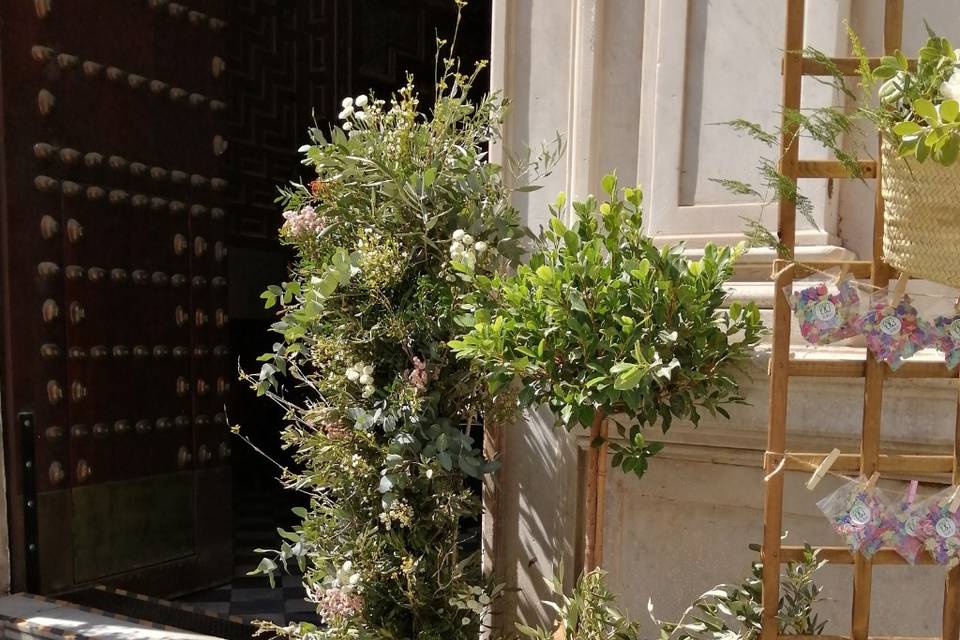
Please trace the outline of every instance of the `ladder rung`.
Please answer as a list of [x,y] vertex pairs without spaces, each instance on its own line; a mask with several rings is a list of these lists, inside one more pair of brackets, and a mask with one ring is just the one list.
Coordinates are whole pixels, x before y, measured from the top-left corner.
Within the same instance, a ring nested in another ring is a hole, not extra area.
[[896,370],[892,370],[888,368],[884,368],[886,378],[943,379],[951,379],[959,377],[956,369],[951,370],[947,368],[945,362],[930,362],[908,361]]
[[797,178],[876,178],[876,161],[860,160],[861,176],[852,176],[843,164],[835,160],[799,160],[797,166]]
[[[792,265],[794,269],[794,278],[800,278],[814,275],[819,271],[825,271],[847,267],[847,271],[850,276],[860,279],[868,279],[872,278],[873,262],[863,260],[833,260],[807,261],[801,264],[777,258],[774,262],[774,272],[778,273],[782,270]],[[885,263],[881,263],[881,267],[885,269],[891,279],[896,279],[899,275],[899,271]],[[915,276],[909,277],[913,280],[923,279]]]
[[865,376],[865,362],[861,360],[838,360],[790,360],[788,367],[789,375],[799,377],[822,378],[861,378]]
[[[845,546],[826,546],[813,548],[820,551],[818,557],[822,560],[827,560],[831,564],[853,564],[856,556]],[[873,565],[890,565],[907,564],[906,560],[891,548],[884,548],[877,551],[871,558]],[[803,546],[782,546],[780,554],[781,563],[792,561],[801,561],[805,550]],[[917,558],[917,564],[935,564],[934,560],[924,551]]]
[[[825,359],[819,360],[811,359],[809,360],[791,360],[789,364],[789,375],[799,377],[824,378],[865,378],[865,361],[841,359],[829,360]],[[905,363],[896,370],[883,367],[884,378],[915,379],[952,379],[958,377],[958,371],[947,369],[944,363],[939,361],[927,362],[912,361]]]
[[[832,57],[828,59],[837,69],[843,76],[856,76],[860,61],[858,57]],[[802,63],[802,71],[803,75],[814,76],[832,76],[833,74],[826,65],[814,59],[805,57]],[[875,69],[880,63],[881,58],[875,57],[869,58],[870,68]],[[908,59],[910,70],[915,70],[916,66],[916,59]]]
[[855,278],[868,279],[872,277],[873,262],[863,260],[834,260],[806,261],[802,264],[792,262],[787,260],[777,259],[774,263],[773,272],[779,272],[788,267],[793,266],[795,278],[800,278],[816,274],[818,270],[820,272],[846,267],[848,274]]
[[[904,474],[936,474],[953,473],[954,457],[950,455],[920,454],[880,454],[878,462],[878,469],[881,473]],[[803,471],[813,471],[830,454],[824,453],[799,453],[789,452],[786,460],[783,464],[784,470]],[[859,472],[861,463],[860,455],[849,453],[840,455],[830,469],[840,472]],[[770,471],[778,467],[784,454],[765,452],[764,459],[764,469]]]

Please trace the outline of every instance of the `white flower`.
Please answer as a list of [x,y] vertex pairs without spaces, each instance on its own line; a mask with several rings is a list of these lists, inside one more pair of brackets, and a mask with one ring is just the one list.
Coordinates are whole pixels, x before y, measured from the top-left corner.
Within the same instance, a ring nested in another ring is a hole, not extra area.
[[349,131],[351,130],[353,125],[349,122],[345,122],[342,126],[343,131]]
[[941,84],[940,89],[942,96],[946,99],[960,100],[960,71],[954,71],[948,81]]
[[462,242],[465,246],[469,246],[473,244],[474,243],[474,239],[471,235],[467,234],[464,234],[461,240]]
[[482,254],[487,250],[488,246],[486,242],[482,241],[477,241],[474,248],[478,254]]
[[455,256],[459,255],[463,252],[464,246],[459,242],[454,241],[449,249],[451,256]]
[[365,121],[367,117],[367,114],[363,111],[356,111],[354,115],[355,119],[361,122]]
[[348,106],[342,109],[338,116],[339,120],[345,120],[355,113],[353,107]]
[[458,229],[453,232],[452,238],[453,240],[458,242],[462,240],[465,235],[465,234],[464,230],[460,229]]
[[365,374],[360,376],[359,377],[359,384],[367,386],[373,384],[373,378],[369,375]]
[[376,389],[372,386],[365,386],[361,394],[364,399],[368,398],[374,394]]
[[464,626],[469,625],[471,622],[470,618],[466,617],[464,617],[463,619],[462,617],[461,624]]
[[348,108],[353,106],[354,102],[353,98],[349,97],[347,97],[342,100],[341,105],[344,109]]
[[347,379],[352,382],[356,382],[360,378],[360,374],[356,370],[352,369],[348,369],[346,373]]
[[478,600],[480,604],[485,605],[489,604],[491,601],[490,597],[486,594],[484,593],[479,596]]
[[354,103],[358,107],[362,108],[368,105],[368,97],[362,93],[361,95],[357,96]]
[[362,367],[361,372],[366,375],[372,375],[374,372],[374,367],[370,365],[367,365]]

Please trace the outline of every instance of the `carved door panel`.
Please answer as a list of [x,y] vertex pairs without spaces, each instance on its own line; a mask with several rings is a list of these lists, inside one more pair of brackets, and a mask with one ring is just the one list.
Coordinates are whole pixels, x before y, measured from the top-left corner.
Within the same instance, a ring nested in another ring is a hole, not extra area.
[[227,287],[225,262],[221,120],[226,108],[222,55],[225,26],[221,0],[189,0],[189,6],[165,0],[18,0],[2,4],[3,155],[2,238],[4,355],[3,398],[10,505],[14,588],[56,593],[93,583],[114,583],[150,593],[173,594],[220,582],[231,574],[229,442],[224,408],[233,374],[227,341]]

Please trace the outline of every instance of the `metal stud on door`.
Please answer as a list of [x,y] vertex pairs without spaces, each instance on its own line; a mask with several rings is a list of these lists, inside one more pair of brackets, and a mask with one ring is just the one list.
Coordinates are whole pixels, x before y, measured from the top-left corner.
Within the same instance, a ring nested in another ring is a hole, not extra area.
[[217,223],[210,211],[222,209],[222,159],[211,144],[227,101],[221,67],[210,62],[223,54],[223,1],[205,0],[198,6],[142,1],[104,0],[101,11],[89,11],[88,3],[41,0],[0,4],[0,19],[10,27],[0,45],[3,68],[3,136],[6,154],[18,161],[3,164],[2,261],[4,281],[24,284],[5,294],[3,324],[8,337],[3,403],[8,424],[17,424],[17,411],[30,416],[31,428],[5,430],[6,445],[17,468],[9,482],[14,514],[11,535],[14,587],[54,593],[105,581],[160,595],[188,591],[224,580],[231,574],[229,472],[218,445],[226,440],[226,427],[197,419],[222,412],[225,398],[217,381],[230,374],[229,360],[211,358],[209,348],[222,342],[223,322],[213,311],[227,306],[223,252],[222,216]]

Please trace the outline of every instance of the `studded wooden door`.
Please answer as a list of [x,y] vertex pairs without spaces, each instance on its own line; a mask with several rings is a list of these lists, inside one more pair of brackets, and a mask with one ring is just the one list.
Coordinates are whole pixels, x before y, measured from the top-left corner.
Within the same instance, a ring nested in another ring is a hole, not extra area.
[[3,412],[11,520],[13,588],[60,592],[95,583],[112,583],[159,595],[183,592],[225,579],[231,573],[229,441],[224,407],[235,368],[226,343],[226,301],[222,153],[225,146],[219,128],[224,109],[222,46],[226,24],[221,0],[4,0],[2,4],[2,162]]

